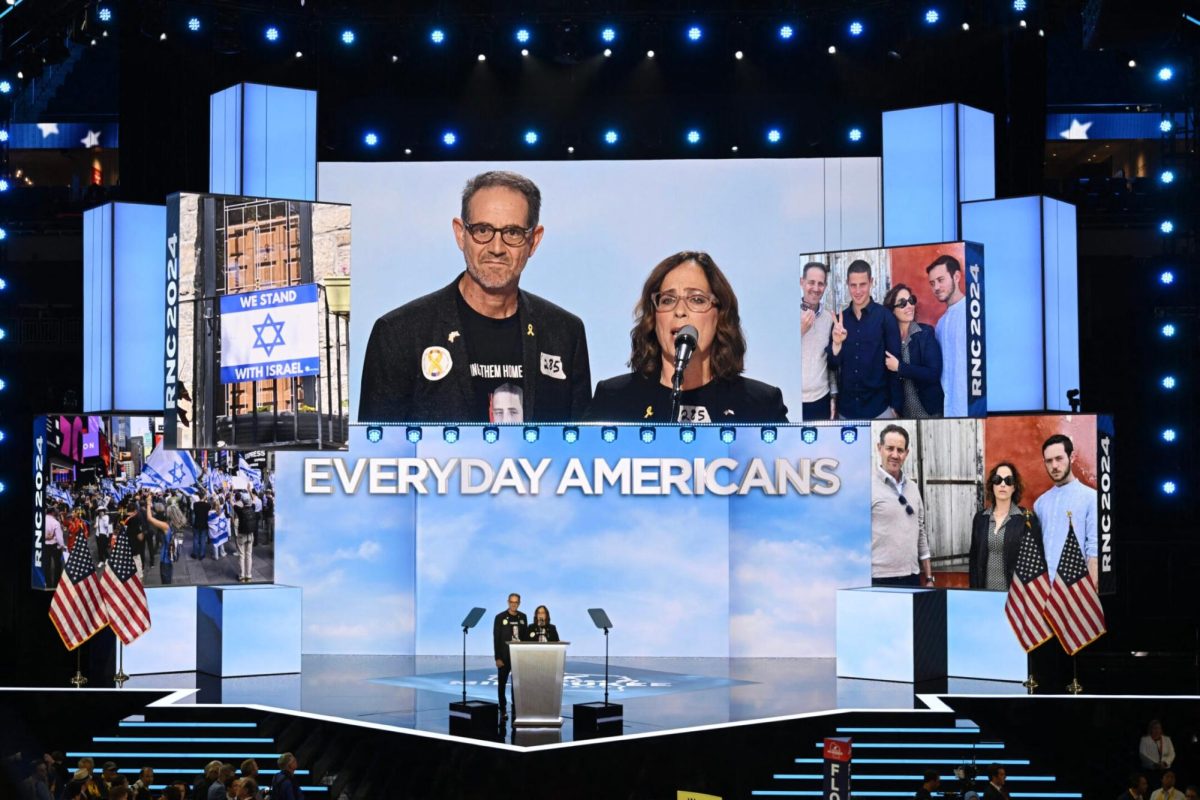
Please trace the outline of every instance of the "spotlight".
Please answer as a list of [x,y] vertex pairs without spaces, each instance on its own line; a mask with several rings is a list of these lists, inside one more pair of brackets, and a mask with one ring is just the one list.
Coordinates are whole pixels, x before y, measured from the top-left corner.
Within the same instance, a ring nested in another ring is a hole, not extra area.
[[1174,229],[1174,223],[1170,220],[1165,220],[1159,225],[1160,231],[1164,234],[1169,234],[1173,233]]
[[567,149],[567,153],[569,154],[573,154],[575,150],[576,149],[572,146],[568,146]]
[[443,30],[435,27],[430,33],[430,40],[433,44],[440,45],[445,41],[445,34]]
[[443,438],[445,442],[451,444],[456,443],[459,439],[459,429],[456,427],[445,427],[443,430]]
[[858,437],[858,432],[856,427],[852,426],[845,426],[841,428],[840,435],[842,441],[846,444],[852,444],[856,442]]
[[534,443],[538,441],[540,436],[540,428],[536,426],[528,426],[523,429],[523,437],[526,442],[530,443]]
[[791,25],[785,24],[780,26],[778,32],[779,38],[786,41],[792,39],[794,35],[794,29]]
[[6,192],[9,188],[8,181],[4,179],[0,179],[0,192]]
[[773,427],[763,427],[760,432],[763,443],[773,443],[776,441],[778,436],[777,429]]
[[5,129],[0,129],[0,143],[7,142],[9,139],[9,132]]
[[831,45],[827,48],[827,52],[831,55],[835,55],[837,51],[836,46],[832,45]]
[[767,141],[772,144],[777,144],[781,139],[781,134],[780,130],[776,128],[771,128],[766,135]]
[[603,138],[606,144],[610,145],[614,145],[619,141],[619,136],[616,130],[610,130],[606,131]]
[[962,30],[964,31],[968,31],[970,30],[970,26],[968,22],[963,22],[962,25]]
[[411,155],[413,153],[412,152],[411,148],[405,148],[404,152],[406,156],[407,155]]
[[737,145],[734,145],[730,147],[731,151],[731,152],[736,153],[740,150],[739,149]]
[[0,290],[5,290],[7,287],[7,281],[1,278],[0,279]]
[[601,32],[600,36],[603,42],[609,44],[613,43],[616,38],[616,32],[614,28],[610,27],[605,27]]
[[1137,64],[1136,60],[1132,59],[1131,59],[1127,62],[1127,66],[1132,69],[1136,68]]
[[378,137],[376,133],[372,132],[368,132],[364,137],[364,142],[367,146],[374,147],[378,144]]
[[696,145],[700,142],[701,136],[699,130],[692,129],[687,132],[686,137],[687,142],[692,145]]
[[380,426],[369,426],[366,431],[367,440],[372,443],[379,443],[383,437],[383,428]]
[[640,427],[639,435],[642,442],[648,444],[654,442],[656,437],[656,429],[653,427]]
[[1176,333],[1176,327],[1172,324],[1168,323],[1161,326],[1161,333],[1163,337],[1168,338],[1173,338]]
[[1161,432],[1161,437],[1164,442],[1171,443],[1175,442],[1177,437],[1176,431],[1171,428],[1166,428]]
[[1169,270],[1164,270],[1159,277],[1160,283],[1164,285],[1170,285],[1174,283],[1175,277],[1173,272]]
[[689,444],[695,441],[696,435],[696,429],[690,426],[680,427],[679,434],[681,442]]
[[398,55],[394,54],[390,56],[391,63],[395,64],[399,62],[400,58]]
[[1169,390],[1173,390],[1176,385],[1176,380],[1174,376],[1168,375],[1162,378],[1161,382],[1162,388]]
[[1164,482],[1161,487],[1163,493],[1167,495],[1172,495],[1176,493],[1177,487],[1174,481],[1169,480]]
[[477,61],[482,63],[486,61],[486,54],[480,52],[477,56]]
[[110,8],[106,6],[100,6],[97,12],[97,16],[100,21],[106,23],[112,21],[112,12]]
[[7,233],[5,229],[4,228],[0,228],[0,241],[4,241],[7,237]]
[[925,12],[924,18],[926,23],[931,25],[937,23],[940,18],[939,12],[935,9],[930,9]]
[[442,136],[442,141],[444,145],[450,147],[455,145],[457,141],[457,137],[455,133],[451,131],[447,131]]
[[521,50],[521,54],[524,58],[529,56],[529,51],[526,47]]
[[499,438],[499,429],[495,426],[485,426],[482,432],[483,441],[490,444],[496,443]]
[[1159,130],[1164,133],[1170,133],[1173,129],[1173,122],[1168,119],[1162,119],[1159,124]]
[[1027,8],[1027,0],[1013,0],[1013,9],[1018,12],[1024,12]]
[[3,442],[6,438],[6,434],[2,431],[0,431],[0,442]]
[[168,37],[166,32],[165,31],[161,33],[160,32],[159,41],[163,42],[167,41]]
[[2,340],[7,336],[6,331],[2,328],[0,328],[0,340]]
[[1157,73],[1157,79],[1164,82],[1172,80],[1174,74],[1172,67],[1162,67]]
[[849,32],[851,36],[860,36],[864,31],[864,27],[862,23],[856,20],[851,23],[849,27]]
[[702,29],[698,26],[691,26],[687,31],[687,37],[689,41],[694,42],[700,41],[703,35]]
[[303,52],[299,50],[297,50],[294,54],[294,58],[297,59],[302,59],[303,57]]
[[6,382],[2,379],[0,379],[0,391],[3,391],[6,387],[7,386]]
[[4,483],[0,481],[0,493],[2,493],[5,491],[6,487]]
[[722,427],[719,433],[720,441],[725,444],[732,444],[736,438],[736,429],[729,427]]
[[418,426],[411,426],[406,428],[406,438],[409,443],[418,443],[421,441],[423,434],[422,428]]
[[744,52],[740,50],[736,50],[734,54],[735,60],[743,60],[744,56]]
[[818,436],[818,428],[807,426],[801,429],[801,436],[803,443],[810,445],[816,443]]
[[526,144],[531,146],[537,144],[539,137],[538,133],[533,130],[529,130],[524,135],[524,140]]
[[201,28],[201,21],[198,17],[194,17],[189,18],[187,22],[187,27],[189,31],[194,32],[198,32]]
[[856,127],[851,129],[848,133],[848,137],[850,141],[855,142],[860,142],[863,136],[862,130]]
[[612,56],[612,51],[610,48],[606,48],[603,52],[604,57],[608,58]]
[[652,60],[655,56],[655,51],[651,49],[646,51],[646,57]]
[[564,442],[569,443],[574,443],[578,441],[580,432],[578,427],[570,426],[563,428],[562,433]]
[[356,35],[353,30],[347,29],[341,33],[340,38],[343,44],[348,45],[352,45],[356,40]]
[[531,36],[529,30],[524,28],[516,30],[515,37],[517,42],[521,44],[527,44],[530,40]]
[[9,81],[5,80],[0,80],[0,94],[9,94],[12,89],[12,85]]
[[1160,175],[1160,179],[1161,183],[1166,184],[1174,183],[1175,176],[1173,170],[1164,170]]
[[268,42],[276,42],[280,37],[280,33],[277,27],[271,26],[266,29],[264,35]]
[[1020,20],[1019,21],[1019,26],[1023,29],[1027,28],[1027,21],[1023,19],[1022,19]]
[[611,443],[616,441],[618,434],[617,428],[613,426],[604,426],[601,430],[601,437],[604,442]]

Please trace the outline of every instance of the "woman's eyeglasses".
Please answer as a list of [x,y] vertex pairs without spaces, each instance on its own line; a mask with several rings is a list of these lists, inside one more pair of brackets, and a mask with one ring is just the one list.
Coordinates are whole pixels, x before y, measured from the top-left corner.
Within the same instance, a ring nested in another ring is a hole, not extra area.
[[1011,487],[1015,485],[1015,481],[1013,476],[1006,476],[994,475],[991,479],[991,483],[994,487],[1003,484]]
[[915,308],[917,305],[917,299],[914,295],[913,297],[903,298],[895,301],[895,308],[898,308],[902,309],[911,304]]

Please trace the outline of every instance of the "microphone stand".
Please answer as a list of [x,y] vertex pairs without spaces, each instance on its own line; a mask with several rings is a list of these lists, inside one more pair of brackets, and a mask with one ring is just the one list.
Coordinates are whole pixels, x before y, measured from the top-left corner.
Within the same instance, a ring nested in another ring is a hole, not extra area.
[[466,645],[468,630],[464,625],[463,630],[462,666],[462,701],[465,705],[467,701],[466,676]]
[[604,627],[605,643],[605,683],[604,704],[606,708],[609,703],[609,629]]

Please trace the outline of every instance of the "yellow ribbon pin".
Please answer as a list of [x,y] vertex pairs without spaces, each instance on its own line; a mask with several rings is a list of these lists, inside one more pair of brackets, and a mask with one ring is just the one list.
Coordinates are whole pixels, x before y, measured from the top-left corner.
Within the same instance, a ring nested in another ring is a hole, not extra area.
[[533,324],[528,324],[527,327],[527,336],[534,336]]
[[650,419],[653,415],[653,409],[652,405],[647,406],[644,414],[644,419]]

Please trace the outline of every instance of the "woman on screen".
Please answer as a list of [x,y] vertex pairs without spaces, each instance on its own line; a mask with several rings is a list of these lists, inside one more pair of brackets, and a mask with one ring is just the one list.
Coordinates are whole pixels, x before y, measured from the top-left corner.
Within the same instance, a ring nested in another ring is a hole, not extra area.
[[885,296],[883,305],[893,313],[899,323],[901,338],[901,354],[885,353],[885,367],[899,376],[898,387],[900,396],[893,399],[893,407],[899,411],[902,418],[926,418],[943,416],[944,393],[941,384],[942,368],[942,353],[933,328],[921,325],[916,320],[917,298],[907,285],[901,283],[894,286]]
[[1007,590],[1017,561],[1022,536],[1027,524],[1031,530],[1034,541],[1041,548],[1042,536],[1039,522],[1035,514],[1019,505],[1024,489],[1023,483],[1015,465],[1009,462],[1000,462],[991,469],[985,485],[985,496],[988,506],[976,514],[973,521],[969,558],[969,584],[972,589]]
[[533,623],[527,628],[527,636],[530,641],[549,642],[556,642],[560,641],[556,627],[550,621],[550,614],[546,605],[539,605],[535,611]]
[[[787,411],[780,388],[742,377],[746,344],[741,327],[736,296],[725,276],[707,253],[684,251],[664,259],[650,272],[635,310],[635,324],[631,332],[631,373],[601,381],[585,418],[594,421],[637,422],[732,423],[787,422]],[[672,419],[672,382],[675,372],[675,341],[681,330],[690,325],[698,332],[694,353],[684,371],[677,413]]]

